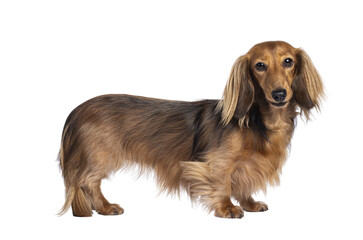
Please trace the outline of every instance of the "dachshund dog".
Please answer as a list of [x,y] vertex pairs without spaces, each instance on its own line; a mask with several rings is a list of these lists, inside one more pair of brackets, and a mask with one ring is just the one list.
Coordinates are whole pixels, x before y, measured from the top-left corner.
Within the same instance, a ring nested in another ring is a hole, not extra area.
[[[286,42],[275,41],[257,44],[246,54],[238,58],[232,69],[221,100],[205,100],[193,102],[173,101],[126,95],[105,95],[96,97],[85,102],[73,110],[67,118],[63,131],[59,158],[66,189],[66,200],[59,214],[64,214],[71,206],[74,216],[91,216],[94,210],[101,215],[119,215],[125,211],[117,204],[110,204],[103,195],[100,187],[102,179],[119,170],[138,165],[141,173],[153,169],[160,190],[172,194],[177,194],[184,189],[192,200],[200,202],[210,211],[214,211],[215,216],[225,218],[242,218],[245,211],[267,211],[268,207],[265,203],[253,200],[252,195],[259,191],[266,191],[266,186],[279,184],[279,176],[287,156],[287,152],[294,129],[296,116],[300,114],[309,119],[311,109],[321,110],[319,106],[324,94],[322,82],[308,55],[302,50],[293,47]],[[232,204],[231,197],[238,202],[239,206]]]

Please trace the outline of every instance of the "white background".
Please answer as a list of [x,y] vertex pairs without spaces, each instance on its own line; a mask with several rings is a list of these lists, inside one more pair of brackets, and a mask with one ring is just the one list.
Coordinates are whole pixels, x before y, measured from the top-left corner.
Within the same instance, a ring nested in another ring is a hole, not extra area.
[[[29,1],[0,1],[0,122],[0,199],[1,239],[76,239],[218,239],[327,239],[332,236],[338,239],[362,239],[362,146],[362,129],[363,65],[362,8],[358,1],[176,1]],[[192,206],[187,197],[176,198],[159,195],[152,177],[136,179],[132,173],[117,174],[103,183],[103,191],[107,198],[125,208],[125,215],[104,217],[96,214],[91,218],[74,218],[70,211],[63,217],[56,216],[64,201],[64,186],[56,159],[60,145],[61,133],[65,119],[72,109],[82,102],[97,95],[109,93],[123,93],[189,101],[210,98],[220,98],[231,67],[235,59],[249,50],[254,44],[267,40],[284,40],[307,51],[324,80],[327,96],[320,114],[306,124],[300,119],[292,142],[291,154],[283,170],[280,187],[269,188],[266,196],[262,194],[255,197],[269,204],[269,211],[262,213],[246,213],[242,220],[219,219],[204,211],[201,206]]]

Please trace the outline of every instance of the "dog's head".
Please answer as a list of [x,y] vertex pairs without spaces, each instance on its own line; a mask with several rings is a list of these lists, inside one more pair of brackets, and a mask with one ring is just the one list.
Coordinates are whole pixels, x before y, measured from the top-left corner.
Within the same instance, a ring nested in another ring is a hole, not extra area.
[[319,108],[319,104],[323,95],[323,85],[320,77],[307,54],[303,50],[295,48],[285,42],[277,41],[275,42],[266,42],[255,45],[247,54],[238,58],[234,64],[228,81],[224,91],[223,99],[219,102],[218,107],[222,113],[222,120],[225,125],[233,118],[243,119],[249,111],[253,103],[258,101],[256,94],[256,88],[261,89],[263,93],[265,102],[273,108],[284,108],[292,101],[296,102],[306,117],[309,118],[309,113],[312,108]]

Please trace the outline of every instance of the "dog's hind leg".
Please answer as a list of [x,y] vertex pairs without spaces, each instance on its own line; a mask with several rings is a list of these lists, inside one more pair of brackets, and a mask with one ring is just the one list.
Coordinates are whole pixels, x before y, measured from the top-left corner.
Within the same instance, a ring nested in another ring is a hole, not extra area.
[[102,195],[100,184],[101,186],[101,180],[100,180],[93,182],[89,183],[85,186],[83,188],[85,192],[91,201],[92,207],[96,212],[102,215],[119,215],[124,213],[124,210],[117,204],[112,204],[108,202],[106,198]]

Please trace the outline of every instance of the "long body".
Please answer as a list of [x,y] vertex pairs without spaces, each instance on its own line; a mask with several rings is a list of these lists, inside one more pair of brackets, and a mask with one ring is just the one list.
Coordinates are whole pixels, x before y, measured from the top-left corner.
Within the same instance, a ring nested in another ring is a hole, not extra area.
[[[317,104],[315,93],[303,92],[307,80],[296,83],[291,79],[275,79],[270,76],[266,81],[259,75],[262,68],[257,68],[256,75],[250,76],[250,61],[254,59],[247,54],[236,61],[222,99],[191,102],[173,101],[126,95],[104,95],[89,100],[74,109],[68,117],[63,130],[60,161],[66,188],[66,201],[60,213],[64,213],[71,205],[74,216],[92,216],[92,209],[103,215],[122,214],[124,210],[118,204],[110,204],[103,195],[100,188],[101,180],[108,177],[111,173],[137,164],[142,172],[149,170],[154,170],[160,189],[172,194],[177,193],[182,189],[186,190],[192,199],[201,202],[218,217],[239,218],[243,216],[243,209],[247,211],[266,211],[268,206],[264,203],[254,201],[251,195],[261,190],[266,191],[267,184],[274,185],[279,184],[279,176],[287,155],[287,149],[293,133],[297,106],[307,115],[309,110]],[[282,41],[270,46],[267,42],[267,49],[285,45]],[[300,77],[298,69],[291,69],[296,78]],[[231,198],[235,198],[241,207],[232,205]],[[272,92],[272,97],[266,95]],[[293,89],[298,85],[299,89]]]
[[[87,171],[87,168],[102,168],[106,166],[110,169],[110,173],[136,163],[144,170],[151,168],[156,171],[160,183],[163,189],[172,192],[178,191],[180,183],[181,170],[180,161],[203,161],[202,153],[207,152],[211,147],[215,148],[222,143],[220,138],[226,135],[215,112],[216,100],[210,100],[195,102],[172,101],[125,95],[103,95],[90,100],[77,107],[69,116],[66,122],[63,133],[63,145],[67,145],[62,149],[70,149],[63,152],[62,164],[65,173],[68,169],[72,172],[69,175],[83,177],[80,173],[74,174],[73,171]],[[168,182],[163,181],[164,175],[168,175]],[[79,168],[80,163],[85,169]],[[79,150],[83,151],[75,154]]]

